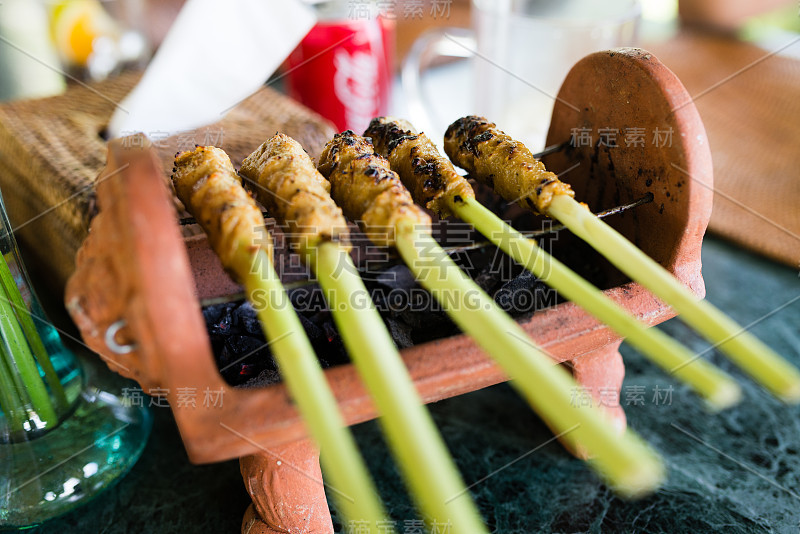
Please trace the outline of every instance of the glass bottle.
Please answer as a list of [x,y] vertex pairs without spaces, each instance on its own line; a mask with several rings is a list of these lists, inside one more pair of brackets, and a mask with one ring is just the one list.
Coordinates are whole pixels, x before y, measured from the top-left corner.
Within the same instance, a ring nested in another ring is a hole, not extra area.
[[151,428],[151,416],[143,406],[131,406],[119,392],[124,380],[99,367],[99,359],[79,357],[64,345],[57,330],[44,314],[26,273],[0,196],[0,354],[0,530],[11,527],[26,528],[62,514],[86,502],[111,485],[129,470],[142,452]]

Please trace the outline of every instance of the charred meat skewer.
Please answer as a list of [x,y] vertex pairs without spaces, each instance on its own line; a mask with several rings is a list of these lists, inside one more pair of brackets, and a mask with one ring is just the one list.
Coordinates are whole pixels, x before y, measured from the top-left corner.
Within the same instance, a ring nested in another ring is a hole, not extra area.
[[172,181],[179,198],[206,232],[210,244],[231,276],[244,285],[247,295],[257,312],[265,334],[290,394],[307,424],[312,437],[322,451],[321,464],[334,487],[340,489],[333,496],[345,517],[355,520],[369,519],[370,524],[385,520],[386,516],[366,467],[348,430],[310,343],[272,264],[272,242],[264,227],[264,219],[254,200],[248,195],[225,152],[215,147],[197,147],[194,151],[179,153],[176,158]]

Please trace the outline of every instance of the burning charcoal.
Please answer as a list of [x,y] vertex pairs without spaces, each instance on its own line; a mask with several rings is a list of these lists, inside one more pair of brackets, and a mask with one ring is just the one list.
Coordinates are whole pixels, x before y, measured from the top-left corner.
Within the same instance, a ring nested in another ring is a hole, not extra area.
[[412,346],[414,345],[411,335],[411,327],[407,324],[401,322],[390,318],[386,318],[385,322],[395,344],[400,349]]
[[324,368],[349,362],[350,360],[342,341],[331,318],[322,324],[322,328],[325,334],[323,344],[314,345],[321,363]]
[[225,348],[233,357],[233,359],[238,359],[247,356],[248,359],[256,360],[268,357],[270,361],[269,350],[266,344],[265,340],[256,337],[241,335],[232,335],[227,338],[225,344]]
[[227,303],[209,307],[212,308],[219,307],[219,309],[211,313],[217,317],[209,323],[209,332],[212,334],[228,334],[232,333],[233,325],[232,309],[236,304]]
[[263,335],[261,325],[257,316],[256,312],[248,301],[244,301],[241,305],[237,307],[233,313],[234,325],[245,332],[257,336]]
[[328,343],[335,343],[341,340],[338,332],[335,327],[332,321],[329,320],[323,323],[323,329]]
[[275,369],[275,365],[265,341],[256,337],[240,335],[232,335],[227,337],[220,355],[220,367],[225,378],[230,382],[237,385],[249,378],[256,375],[263,369]]
[[324,324],[332,320],[330,313],[327,309],[323,311],[319,311],[305,317],[309,319],[314,325],[323,330],[324,335]]
[[202,313],[204,317],[205,322],[210,325],[219,321],[224,311],[228,304],[218,304],[216,305],[211,305],[203,308]]
[[309,339],[312,343],[325,339],[325,333],[323,329],[318,326],[310,319],[301,314],[298,314],[299,318],[304,329]]
[[259,366],[255,364],[246,362],[242,362],[231,368],[234,372],[238,373],[235,379],[239,384],[244,380],[246,380],[255,375],[259,372]]

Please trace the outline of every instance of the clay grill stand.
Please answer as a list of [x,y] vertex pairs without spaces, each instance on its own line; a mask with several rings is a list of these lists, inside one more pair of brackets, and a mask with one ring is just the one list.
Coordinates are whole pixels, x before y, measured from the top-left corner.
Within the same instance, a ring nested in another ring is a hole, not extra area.
[[[208,270],[210,251],[202,238],[182,238],[163,168],[148,143],[109,142],[107,166],[97,183],[98,214],[92,221],[90,234],[77,257],[77,270],[67,286],[66,303],[87,344],[99,353],[113,370],[137,380],[143,388],[162,388],[170,404],[191,462],[206,463],[241,457],[242,474],[253,501],[242,526],[244,532],[332,531],[316,452],[306,440],[306,431],[282,383],[259,389],[236,389],[226,384],[216,368],[199,303],[206,287],[229,285],[219,265]],[[559,172],[581,162],[568,176],[579,197],[595,210],[634,201],[651,192],[654,201],[610,221],[700,296],[705,294],[700,268],[701,241],[711,212],[711,159],[702,123],[683,85],[658,59],[640,49],[622,49],[589,55],[574,66],[561,89],[548,136],[548,144],[562,143],[578,132],[590,132],[593,143],[570,147],[545,159],[549,169]],[[625,369],[618,349],[622,339],[571,302],[539,312],[521,324],[558,362],[569,363],[577,380],[592,392],[620,391]],[[466,336],[460,335],[404,349],[401,353],[424,401],[432,402],[479,389],[507,380],[503,373]],[[325,370],[348,425],[376,418],[375,409],[351,364]],[[636,283],[629,283],[605,291],[607,295],[650,325],[673,317],[673,312]],[[178,401],[182,388],[193,388],[201,399],[205,390],[222,401],[204,406]],[[632,127],[645,130],[644,143],[627,146],[625,140]],[[616,131],[616,148],[598,141],[602,132]],[[655,129],[671,133],[671,143],[652,143]],[[607,408],[623,429],[626,416],[619,405]]]

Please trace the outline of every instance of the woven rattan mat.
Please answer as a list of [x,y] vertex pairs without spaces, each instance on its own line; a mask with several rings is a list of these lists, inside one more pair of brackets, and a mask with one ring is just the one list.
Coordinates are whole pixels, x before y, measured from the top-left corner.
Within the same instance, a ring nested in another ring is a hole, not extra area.
[[800,61],[775,55],[754,46],[729,39],[684,32],[673,40],[647,47],[666,65],[675,72],[692,95],[707,130],[714,166],[715,195],[710,230],[774,259],[798,267],[800,263]]
[[[13,102],[0,106],[0,186],[11,222],[17,236],[36,257],[41,273],[52,273],[51,286],[61,288],[74,269],[75,254],[86,235],[93,204],[93,184],[105,162],[105,142],[100,135],[113,110],[138,79],[138,74],[129,74],[91,87],[75,86],[63,95],[47,99]],[[240,161],[270,135],[281,131],[297,139],[313,157],[334,133],[333,126],[314,113],[269,88],[264,88],[232,109],[219,123],[167,138],[163,132],[147,132],[160,154],[165,170],[170,170],[175,153],[198,144],[212,144],[224,148],[235,163]]]

